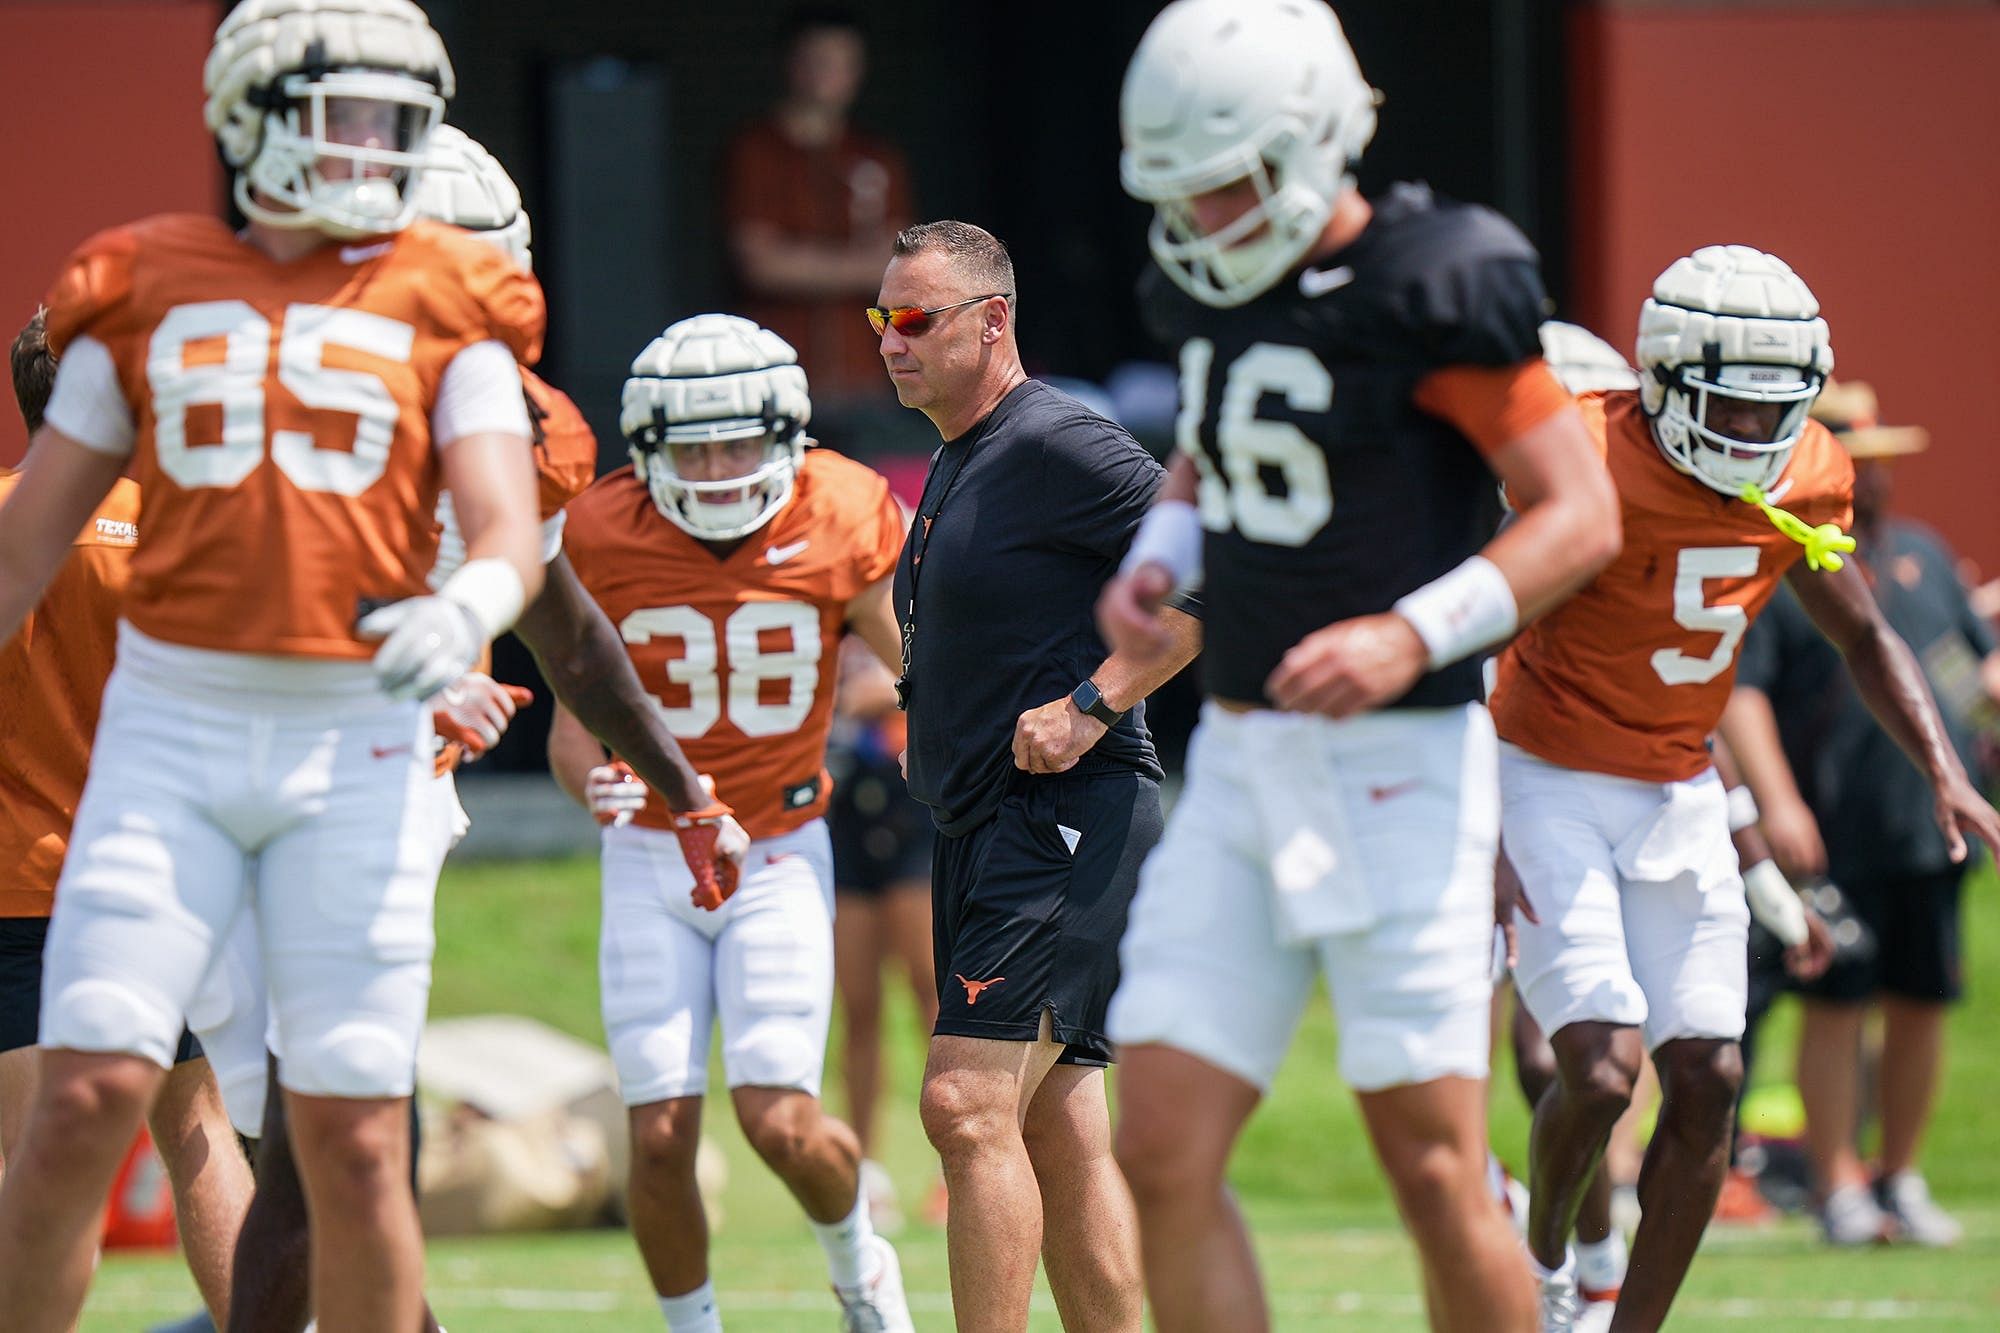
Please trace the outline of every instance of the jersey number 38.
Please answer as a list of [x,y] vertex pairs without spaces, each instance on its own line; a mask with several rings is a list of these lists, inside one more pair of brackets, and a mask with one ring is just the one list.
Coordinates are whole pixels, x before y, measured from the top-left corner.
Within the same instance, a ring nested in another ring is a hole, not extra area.
[[704,737],[725,715],[744,737],[766,737],[794,732],[811,713],[823,650],[818,609],[799,601],[744,602],[720,626],[708,614],[689,606],[641,609],[625,616],[618,627],[625,642],[636,647],[664,639],[680,639],[684,655],[665,662],[667,681],[687,691],[684,705],[656,695],[668,728],[680,740]]

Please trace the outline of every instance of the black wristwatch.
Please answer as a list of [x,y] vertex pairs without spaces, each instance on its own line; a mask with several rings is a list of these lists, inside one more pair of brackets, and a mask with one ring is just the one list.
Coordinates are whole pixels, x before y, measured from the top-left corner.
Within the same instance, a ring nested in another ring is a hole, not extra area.
[[1101,691],[1092,680],[1087,678],[1071,693],[1070,700],[1079,712],[1092,717],[1104,724],[1107,728],[1115,727],[1125,714],[1112,708],[1105,700]]

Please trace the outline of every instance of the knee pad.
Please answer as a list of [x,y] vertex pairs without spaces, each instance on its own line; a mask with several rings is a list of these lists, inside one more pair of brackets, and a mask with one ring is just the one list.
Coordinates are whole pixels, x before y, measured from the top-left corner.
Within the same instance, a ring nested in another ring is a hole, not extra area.
[[83,978],[67,982],[56,994],[45,996],[39,1030],[41,1045],[80,1051],[125,1053],[141,1056],[164,1068],[172,1068],[182,1026],[179,1016],[160,1000],[123,981],[101,978]]
[[288,1090],[307,1095],[358,1098],[406,1097],[413,1091],[416,1051],[415,1036],[379,1018],[356,1018],[330,1023],[320,1030],[294,1035],[280,1069],[280,1081]]

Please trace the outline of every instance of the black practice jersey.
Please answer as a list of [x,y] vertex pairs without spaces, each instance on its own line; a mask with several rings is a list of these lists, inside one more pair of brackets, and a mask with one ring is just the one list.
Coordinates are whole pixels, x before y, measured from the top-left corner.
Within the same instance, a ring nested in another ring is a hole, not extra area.
[[[1421,380],[1448,365],[1507,367],[1540,355],[1538,329],[1548,307],[1535,250],[1513,225],[1490,210],[1436,198],[1425,185],[1400,184],[1375,201],[1373,218],[1355,241],[1238,308],[1202,305],[1152,268],[1141,281],[1141,310],[1153,334],[1178,350],[1181,378],[1178,448],[1198,465],[1205,541],[1205,686],[1212,695],[1252,703],[1265,701],[1265,681],[1287,651],[1314,630],[1343,619],[1385,611],[1400,597],[1450,570],[1486,544],[1498,519],[1492,474],[1476,449],[1453,425],[1420,409],[1412,399]],[[1479,664],[1472,658],[1426,675],[1394,706],[1446,706],[1481,697]]]

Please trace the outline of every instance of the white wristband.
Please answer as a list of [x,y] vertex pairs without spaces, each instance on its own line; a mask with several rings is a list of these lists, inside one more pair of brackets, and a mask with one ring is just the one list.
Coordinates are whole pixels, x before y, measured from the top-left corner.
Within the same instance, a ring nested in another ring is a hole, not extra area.
[[1201,580],[1204,535],[1195,506],[1185,500],[1163,500],[1153,505],[1146,513],[1120,566],[1120,574],[1128,574],[1143,564],[1152,563],[1162,566],[1173,576],[1176,588],[1185,588]]
[[1729,789],[1726,796],[1729,830],[1732,834],[1755,825],[1760,817],[1758,808],[1750,788],[1746,785]]
[[510,562],[498,557],[485,557],[464,563],[438,590],[439,595],[466,608],[490,642],[513,625],[525,606],[525,589],[519,574]]
[[1766,859],[1744,870],[1743,877],[1747,903],[1753,916],[1788,949],[1806,941],[1808,928],[1804,907],[1798,894],[1773,861]]
[[1414,627],[1429,652],[1429,664],[1433,671],[1507,638],[1518,628],[1519,608],[1506,576],[1491,561],[1476,553],[1450,572],[1395,601],[1393,609]]

